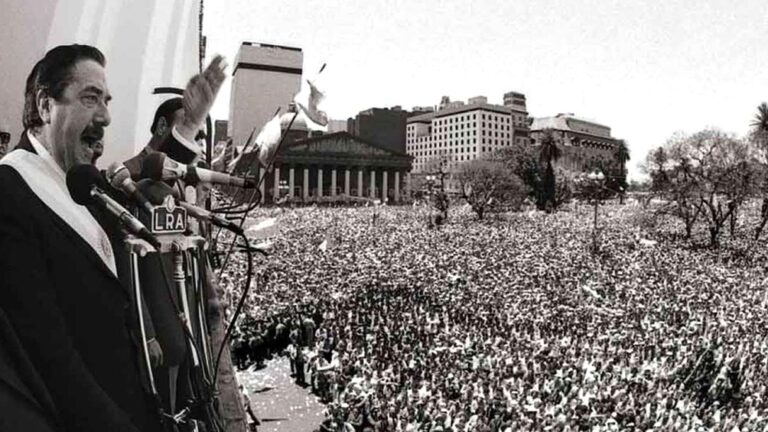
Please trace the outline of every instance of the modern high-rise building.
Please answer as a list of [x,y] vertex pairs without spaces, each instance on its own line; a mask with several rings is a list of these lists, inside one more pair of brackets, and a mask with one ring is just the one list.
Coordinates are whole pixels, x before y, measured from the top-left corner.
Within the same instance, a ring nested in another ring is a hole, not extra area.
[[540,144],[545,130],[550,128],[563,154],[556,164],[566,169],[578,172],[588,171],[601,166],[606,167],[614,163],[617,139],[611,136],[611,128],[592,121],[577,117],[572,113],[562,113],[552,117],[535,118],[531,126],[531,137],[534,145]]
[[280,107],[284,113],[295,95],[300,90],[303,64],[303,53],[300,48],[249,42],[244,42],[237,53],[234,65],[230,104],[229,133],[235,146],[243,145],[250,134],[255,128],[256,134],[274,115],[275,111]]
[[513,105],[496,105],[487,103],[487,98],[480,96],[470,99],[466,105],[460,102],[451,102],[447,97],[443,97],[440,110],[411,117],[407,120],[406,137],[406,149],[408,154],[414,157],[413,174],[427,174],[434,171],[436,164],[444,163],[450,171],[454,171],[463,162],[473,160],[515,143],[524,144],[528,143],[528,114],[524,107]]
[[406,153],[405,137],[406,135],[406,123],[409,113],[405,111],[399,105],[391,108],[372,108],[362,111],[354,118],[348,119],[347,126],[347,131],[351,134],[378,145],[386,149],[401,153]]

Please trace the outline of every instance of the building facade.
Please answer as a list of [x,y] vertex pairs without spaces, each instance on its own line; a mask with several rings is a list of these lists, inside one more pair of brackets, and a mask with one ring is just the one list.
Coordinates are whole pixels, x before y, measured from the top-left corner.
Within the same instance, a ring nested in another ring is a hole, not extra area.
[[354,118],[350,118],[347,123],[347,131],[351,134],[390,150],[401,153],[406,153],[405,137],[406,135],[406,123],[409,113],[398,106],[390,108],[372,108],[362,111]]
[[434,173],[442,164],[451,175],[447,186],[450,191],[459,188],[452,176],[462,163],[468,161],[488,156],[497,150],[515,143],[523,145],[528,144],[528,114],[525,108],[513,105],[495,105],[487,103],[487,98],[480,96],[469,99],[469,103],[453,102],[444,97],[440,105],[443,109],[411,117],[407,120],[406,135],[406,152],[414,157],[413,168],[414,175],[424,175]]
[[297,118],[290,130],[286,131],[293,113],[288,112],[281,117],[281,125],[286,138],[283,147],[278,151],[272,171],[268,171],[258,166],[253,157],[246,154],[242,159],[236,171],[247,172],[252,176],[264,177],[260,187],[262,202],[269,203],[284,199],[291,202],[306,203],[339,202],[367,199],[393,203],[404,201],[408,195],[407,181],[412,165],[412,158],[403,152],[397,152],[346,132],[337,132],[313,137],[302,118]]
[[557,142],[560,146],[562,154],[556,165],[568,170],[578,172],[589,171],[597,167],[606,167],[615,164],[615,154],[617,147],[617,139],[611,136],[611,128],[592,121],[580,118],[571,113],[564,113],[551,117],[535,118],[531,126],[531,135],[533,145],[541,144],[541,139],[546,129],[551,129]]
[[234,65],[230,103],[229,126],[229,135],[233,140],[233,145],[242,146],[253,131],[257,133],[274,115],[277,108],[286,109],[300,89],[303,64],[303,53],[300,48],[249,42],[244,42],[237,53]]
[[228,131],[228,120],[216,120],[214,123],[214,130],[213,141],[214,145],[220,142],[227,140],[229,136]]

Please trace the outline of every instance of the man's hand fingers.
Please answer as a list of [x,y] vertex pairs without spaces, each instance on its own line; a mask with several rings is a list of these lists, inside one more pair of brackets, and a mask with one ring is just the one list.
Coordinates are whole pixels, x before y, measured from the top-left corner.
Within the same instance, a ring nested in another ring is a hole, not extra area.
[[211,61],[207,67],[206,66],[206,71],[217,71],[222,72],[228,66],[222,55],[217,54]]

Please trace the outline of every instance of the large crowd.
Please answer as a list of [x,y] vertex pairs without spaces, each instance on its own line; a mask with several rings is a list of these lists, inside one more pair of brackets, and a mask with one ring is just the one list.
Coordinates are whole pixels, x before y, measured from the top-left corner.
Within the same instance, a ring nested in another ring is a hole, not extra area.
[[[258,261],[258,274],[233,338],[233,356],[241,369],[281,354],[289,357],[297,382],[309,386],[327,405],[327,417],[319,431],[442,431],[597,430],[765,430],[768,426],[768,334],[766,319],[768,292],[768,255],[764,244],[735,240],[716,250],[699,247],[696,242],[668,238],[676,228],[665,222],[653,232],[638,220],[638,205],[605,205],[599,219],[598,251],[593,253],[591,207],[577,206],[552,214],[521,212],[477,222],[466,208],[452,208],[448,224],[428,230],[424,210],[410,207],[266,209],[257,216],[277,216],[281,228],[272,257]],[[245,266],[241,257],[221,277],[233,305],[241,293]]]

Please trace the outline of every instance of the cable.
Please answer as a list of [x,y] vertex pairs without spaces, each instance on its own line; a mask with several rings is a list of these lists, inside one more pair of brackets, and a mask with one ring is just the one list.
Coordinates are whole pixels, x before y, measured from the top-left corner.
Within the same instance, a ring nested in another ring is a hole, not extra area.
[[[180,318],[182,314],[180,309],[173,297],[171,284],[165,266],[161,253],[157,253],[156,256],[161,269],[161,272],[167,294],[177,316]],[[181,326],[186,337],[189,341],[198,358],[203,359],[201,352],[193,336],[190,332],[185,323],[180,321]],[[191,406],[198,406],[209,405],[213,399],[204,394],[204,398],[200,399],[193,397]],[[204,386],[208,391],[208,394],[212,394],[215,389],[215,379],[211,382],[206,381],[204,374],[201,375]],[[217,415],[209,415],[211,419],[216,423],[216,427],[220,430],[224,430]],[[175,422],[175,417],[171,417]],[[212,412],[215,414],[215,410]]]
[[[299,113],[298,109],[292,117],[290,122],[287,127],[285,133],[283,133],[277,147],[271,157],[265,168],[265,173],[271,169],[279,152],[283,145],[287,136],[287,132],[290,131],[293,124]],[[221,276],[228,263],[235,244],[233,243],[228,250],[219,272],[219,277]],[[240,221],[239,227],[241,230],[249,212],[256,206],[249,208],[249,211],[245,213]],[[263,174],[260,178],[257,184],[257,189],[259,189],[267,176]],[[247,238],[246,243],[247,245]]]
[[253,252],[249,246],[248,248],[248,240],[245,235],[241,235],[246,245],[245,250],[247,257],[247,273],[246,282],[240,299],[231,319],[224,337],[219,348],[216,358],[213,381],[216,382],[219,370],[220,362],[224,347],[228,345],[228,340],[234,328],[237,319],[242,310],[244,304],[249,290],[253,274]]

